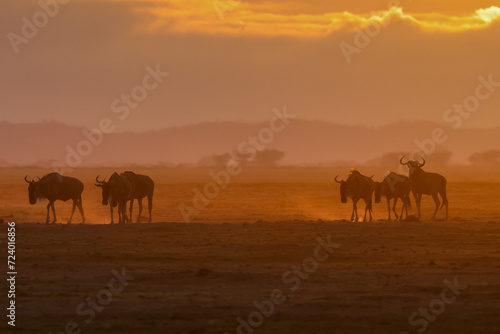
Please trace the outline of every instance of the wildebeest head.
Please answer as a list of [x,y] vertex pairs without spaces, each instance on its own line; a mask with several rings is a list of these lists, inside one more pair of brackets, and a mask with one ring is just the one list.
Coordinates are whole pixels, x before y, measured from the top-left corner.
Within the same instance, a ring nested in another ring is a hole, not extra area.
[[28,189],[29,199],[29,203],[32,205],[36,204],[37,200],[37,190],[39,181],[34,181],[33,178],[30,182],[27,178],[27,174],[24,179],[29,185]]
[[410,175],[414,173],[415,171],[419,170],[424,166],[426,162],[424,158],[420,156],[423,162],[421,163],[417,161],[411,160],[406,161],[408,162],[403,162],[403,160],[405,156],[403,156],[400,160],[400,164],[402,165],[406,165],[409,169],[409,171]]
[[340,180],[342,181],[337,180],[338,176],[338,174],[335,178],[335,182],[339,183],[340,185],[340,189],[341,203],[347,203],[348,184],[347,183],[345,180]]
[[110,189],[111,187],[108,181],[107,183],[104,178],[103,182],[98,180],[99,176],[99,174],[96,178],[96,182],[97,182],[95,185],[102,188],[102,205],[108,205],[108,200],[110,196]]

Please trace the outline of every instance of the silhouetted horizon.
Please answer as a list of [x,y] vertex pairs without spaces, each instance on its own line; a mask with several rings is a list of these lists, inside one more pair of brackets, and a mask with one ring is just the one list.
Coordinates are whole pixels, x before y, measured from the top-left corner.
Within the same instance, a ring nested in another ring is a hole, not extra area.
[[[468,164],[470,156],[489,151],[500,150],[500,132],[496,126],[488,129],[464,128],[454,130],[441,124],[428,121],[400,121],[379,127],[371,127],[363,125],[345,125],[324,121],[293,119],[284,131],[276,134],[265,149],[275,149],[284,153],[277,165],[337,166],[343,162],[350,162],[363,165],[380,164],[377,160],[388,154],[396,152],[406,154],[419,149],[415,141],[419,141],[427,149],[432,149],[433,159],[445,164]],[[171,166],[181,165],[194,166],[206,166],[211,156],[229,153],[237,149],[238,145],[249,137],[255,135],[269,124],[262,122],[258,123],[222,121],[220,122],[209,122],[142,132],[115,132],[102,135],[99,145],[92,145],[92,153],[81,159],[81,167],[92,166],[150,165]],[[48,168],[54,160],[64,162],[68,154],[68,147],[75,151],[78,144],[89,139],[81,131],[92,132],[87,128],[68,125],[61,122],[49,121],[38,123],[14,123],[3,121],[0,125],[0,147],[3,154],[0,166],[30,166],[35,165]],[[443,143],[429,144],[432,132],[436,128],[442,128],[448,139]],[[449,152],[447,157],[442,156],[443,152]],[[131,147],[134,154],[128,154]]]

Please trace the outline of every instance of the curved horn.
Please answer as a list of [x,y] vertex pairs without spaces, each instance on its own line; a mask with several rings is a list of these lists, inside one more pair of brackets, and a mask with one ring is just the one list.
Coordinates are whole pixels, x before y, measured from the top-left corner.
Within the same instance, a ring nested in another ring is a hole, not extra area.
[[400,164],[402,165],[406,165],[409,163],[407,162],[404,163],[403,160],[405,156],[406,155],[403,155],[400,160]]
[[37,175],[38,180],[40,181],[41,180]]
[[98,180],[99,176],[99,174],[96,178],[96,182],[101,183],[99,184],[104,184],[106,182],[104,177],[103,181],[100,181]]
[[421,156],[420,157],[423,161],[423,163],[419,164],[419,167],[423,167],[424,166],[426,162],[424,158]]
[[27,183],[30,183],[34,181],[35,180],[29,181],[27,180],[27,176],[29,175],[26,175],[24,179]]
[[343,181],[339,181],[337,180],[338,176],[338,174],[335,178],[335,182],[340,183]]

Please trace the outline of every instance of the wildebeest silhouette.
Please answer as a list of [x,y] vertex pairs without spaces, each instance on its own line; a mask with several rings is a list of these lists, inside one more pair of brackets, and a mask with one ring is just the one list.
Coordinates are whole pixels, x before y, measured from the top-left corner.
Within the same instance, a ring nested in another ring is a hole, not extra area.
[[130,200],[130,220],[132,220],[132,215],[134,198],[138,200],[139,208],[139,213],[136,222],[139,223],[140,221],[142,210],[142,199],[147,196],[148,200],[149,220],[150,224],[152,220],[152,206],[154,187],[154,183],[152,179],[148,176],[135,173],[131,171],[125,171],[123,174],[125,175],[132,185],[132,197]]
[[[409,196],[411,189],[411,184],[410,179],[406,176],[390,172],[387,175],[382,182],[375,182],[375,203],[380,203],[382,197],[385,197],[387,201],[388,213],[388,220],[391,220],[391,211],[390,200],[394,199],[392,209],[395,215],[396,219],[403,220],[403,212],[406,212],[406,217],[408,217],[408,208],[411,208],[411,201]],[[399,216],[396,211],[396,204],[398,199],[402,199],[403,205],[402,210]]]
[[356,169],[351,169],[350,173],[347,180],[337,181],[338,175],[335,177],[335,181],[340,184],[341,203],[347,203],[347,198],[351,198],[353,203],[353,209],[351,217],[351,221],[358,222],[357,203],[362,198],[366,204],[363,222],[366,221],[367,210],[369,214],[369,221],[372,221],[372,197],[375,187],[375,183],[372,179],[372,177],[368,177],[361,174]]
[[114,172],[106,183],[105,178],[103,181],[99,181],[99,174],[96,178],[96,186],[102,188],[102,205],[109,205],[110,209],[111,220],[110,224],[114,224],[113,211],[113,207],[118,206],[119,223],[126,223],[128,219],[126,212],[126,204],[132,197],[133,190],[131,182],[128,179],[123,173],[119,174]]
[[441,195],[442,201],[441,209],[444,205],[446,208],[445,220],[448,218],[448,204],[446,187],[447,181],[445,177],[437,173],[425,172],[422,168],[426,162],[422,157],[419,157],[423,160],[422,164],[417,161],[411,161],[403,162],[404,156],[400,159],[400,165],[406,165],[409,169],[409,178],[411,182],[411,188],[417,205],[418,215],[420,219],[421,215],[420,207],[422,194],[431,195],[433,198],[436,206],[432,218],[435,219],[440,203],[438,196],[438,192]]
[[52,222],[53,223],[57,222],[57,220],[54,203],[57,200],[68,201],[66,200],[73,199],[73,205],[71,215],[67,223],[70,224],[76,207],[78,207],[82,217],[82,223],[85,223],[85,219],[84,214],[81,195],[83,191],[84,187],[83,183],[79,180],[75,178],[61,175],[58,173],[54,172],[44,176],[37,181],[31,180],[29,182],[27,174],[24,179],[29,185],[28,189],[30,205],[36,204],[37,200],[42,199],[48,199],[46,224],[48,224],[50,220],[50,208],[52,208],[54,218]]

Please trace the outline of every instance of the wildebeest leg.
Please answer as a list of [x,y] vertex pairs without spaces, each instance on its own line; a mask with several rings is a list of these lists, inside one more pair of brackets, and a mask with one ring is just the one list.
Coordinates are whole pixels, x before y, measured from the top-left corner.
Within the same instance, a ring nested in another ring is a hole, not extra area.
[[142,198],[138,199],[139,210],[139,214],[136,221],[138,223],[140,223],[140,220],[142,212]]
[[[403,203],[402,209],[401,213],[399,217],[399,221],[402,221],[404,216],[404,211],[406,207],[407,209],[406,199],[403,195],[401,198],[401,199]],[[406,214],[406,218],[408,216],[407,212]]]
[[153,201],[152,203],[153,197],[151,194],[149,197],[148,195],[148,202],[149,218],[149,223],[153,222],[152,221],[152,207]]
[[132,221],[132,216],[128,217],[127,212],[127,201],[125,201],[124,204],[123,209],[124,219],[124,223],[128,223]]
[[118,224],[120,224],[124,223],[123,218],[123,204],[119,203],[118,206]]
[[121,216],[121,223],[127,223],[128,219],[126,209],[127,200],[126,200],[121,203],[121,210],[120,208]]
[[421,205],[421,196],[423,195],[419,194],[418,194],[414,192],[413,193],[415,200],[417,206],[418,218],[421,218],[420,203]]
[[401,209],[401,213],[400,220],[403,220],[403,211],[406,212],[406,219],[408,219],[408,208],[410,205],[410,196],[408,195],[404,195],[402,199],[403,203],[403,208]]
[[422,194],[419,194],[418,197],[419,205],[418,203],[419,211],[419,219],[421,216],[421,206]]
[[83,210],[82,199],[81,194],[78,199],[77,206],[81,214],[82,218],[82,224],[86,223],[85,222],[84,212]]
[[435,209],[434,213],[432,217],[432,219],[435,219],[437,212],[439,208],[440,203],[439,198],[438,199],[437,193],[433,193],[435,194],[432,194],[432,196],[434,200],[436,206]]
[[355,220],[353,221],[357,222],[359,219],[358,213],[357,210],[357,203],[359,200],[358,198],[354,203],[355,216]]
[[356,223],[358,220],[357,207],[356,203],[357,205],[357,200],[354,200],[353,198],[353,210],[351,216],[351,221],[355,221]]
[[[132,222],[132,218],[133,206],[134,200],[133,197],[130,201],[130,211],[129,209],[130,216],[130,220],[128,221]],[[126,212],[126,207],[125,210]]]
[[119,224],[120,224],[124,223],[123,210],[123,201],[120,201],[118,204],[118,210],[119,220]]
[[123,222],[126,223],[130,223],[130,222],[132,219],[132,217],[130,217],[130,221],[128,216],[127,213],[127,202],[129,201],[124,201],[123,204],[123,209],[122,207],[123,211],[122,210],[123,214]]
[[114,224],[113,213],[113,207],[111,201],[109,201],[109,205],[110,209],[111,220],[110,224]]
[[443,204],[446,208],[446,213],[445,220],[449,219],[448,218],[448,201],[446,192],[446,188],[443,189],[439,191],[439,192],[441,196],[443,203]]
[[46,224],[49,224],[50,218],[50,209],[52,202],[49,202],[47,205],[47,211]]
[[398,220],[399,217],[398,216],[396,210],[396,206],[398,198],[396,197],[394,197],[393,210],[393,211],[395,215],[396,220]]
[[390,222],[391,218],[391,212],[390,199],[388,198],[386,198],[387,202],[388,212],[388,219]]
[[370,217],[369,221],[371,222],[373,219],[372,212],[373,214],[372,202],[372,198],[370,194],[369,205],[369,217]]
[[366,222],[366,216],[368,211],[369,217],[370,218],[369,221],[373,220],[372,219],[371,212],[371,204],[368,200],[368,203],[365,199],[365,211],[364,215],[363,222]]
[[129,217],[127,214],[127,202],[129,201],[125,201],[124,204],[123,208],[124,218],[124,223],[128,223],[132,222],[132,216]]
[[53,213],[54,219],[52,222],[52,223],[56,223],[57,222],[57,218],[56,215],[54,202],[51,203]]
[[117,207],[118,215],[119,222],[117,223],[121,224],[122,222],[123,215],[122,214],[122,203],[118,203]]
[[353,207],[350,220],[352,222],[354,219],[354,212],[355,204],[353,200]]
[[73,203],[72,210],[70,217],[67,223],[68,224],[70,224],[72,220],[73,215],[76,207],[76,203],[77,199],[73,199]]

